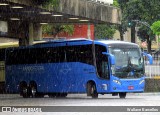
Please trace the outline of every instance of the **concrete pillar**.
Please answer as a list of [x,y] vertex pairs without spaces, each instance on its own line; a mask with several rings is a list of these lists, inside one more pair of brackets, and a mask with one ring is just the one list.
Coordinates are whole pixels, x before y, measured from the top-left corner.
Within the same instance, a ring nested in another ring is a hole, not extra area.
[[88,39],[91,39],[91,32],[90,27],[90,23],[88,23],[88,27],[87,34]]
[[34,23],[33,26],[33,39],[37,41],[38,40],[42,40],[42,25],[38,23]]
[[0,36],[7,36],[8,32],[8,23],[5,21],[0,21]]
[[29,23],[27,21],[23,21],[20,25],[18,29],[18,34],[19,38],[18,36],[19,40],[19,46],[25,46],[29,45]]

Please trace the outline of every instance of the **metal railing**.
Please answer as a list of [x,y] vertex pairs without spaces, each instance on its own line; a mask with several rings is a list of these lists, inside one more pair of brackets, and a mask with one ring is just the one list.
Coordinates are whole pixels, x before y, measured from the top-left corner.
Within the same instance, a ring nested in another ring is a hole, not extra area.
[[147,78],[160,78],[160,61],[156,60],[156,62],[154,59],[153,64],[154,65],[148,65],[146,61],[145,69],[145,73]]

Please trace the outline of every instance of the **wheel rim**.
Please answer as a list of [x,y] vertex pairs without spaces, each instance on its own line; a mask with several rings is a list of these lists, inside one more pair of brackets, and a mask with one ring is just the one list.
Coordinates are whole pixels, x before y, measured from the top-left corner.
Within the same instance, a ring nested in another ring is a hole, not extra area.
[[28,92],[27,87],[23,87],[22,91],[22,95],[24,98],[28,97]]
[[32,97],[35,97],[36,93],[37,92],[35,87],[32,87],[31,90]]
[[92,85],[91,88],[91,94],[92,98],[98,98],[98,94],[96,90],[96,86],[94,85]]

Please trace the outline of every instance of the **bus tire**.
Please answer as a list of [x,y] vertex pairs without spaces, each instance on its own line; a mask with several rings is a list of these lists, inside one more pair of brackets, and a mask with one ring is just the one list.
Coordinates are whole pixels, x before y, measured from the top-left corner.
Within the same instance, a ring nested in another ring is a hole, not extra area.
[[24,97],[22,98],[26,98],[30,97],[29,90],[29,89],[26,82],[25,81],[21,81],[23,82],[20,82],[19,87],[20,96]]
[[34,85],[30,87],[30,93],[33,99],[34,98],[36,97],[37,90],[36,85],[35,87]]
[[23,98],[29,98],[30,96],[29,92],[29,88],[24,86],[22,89],[22,94]]
[[91,97],[93,98],[98,98],[98,93],[97,92],[95,83],[88,83],[87,88],[87,95],[93,96]]
[[120,99],[121,98],[125,98],[126,96],[126,92],[122,92],[120,93],[119,94]]
[[32,98],[35,98],[37,94],[37,85],[35,81],[31,81],[29,85],[30,90],[30,94]]

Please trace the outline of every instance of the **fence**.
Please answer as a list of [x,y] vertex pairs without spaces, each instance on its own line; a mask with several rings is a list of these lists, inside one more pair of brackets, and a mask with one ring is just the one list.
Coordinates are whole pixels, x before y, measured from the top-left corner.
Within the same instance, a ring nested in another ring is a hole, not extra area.
[[148,79],[149,78],[160,78],[160,65],[146,65],[145,68],[145,73]]
[[151,54],[153,58],[153,65],[148,65],[148,63],[146,60],[145,65],[146,63],[145,67],[145,71],[147,78],[160,78],[160,50],[157,51]]

